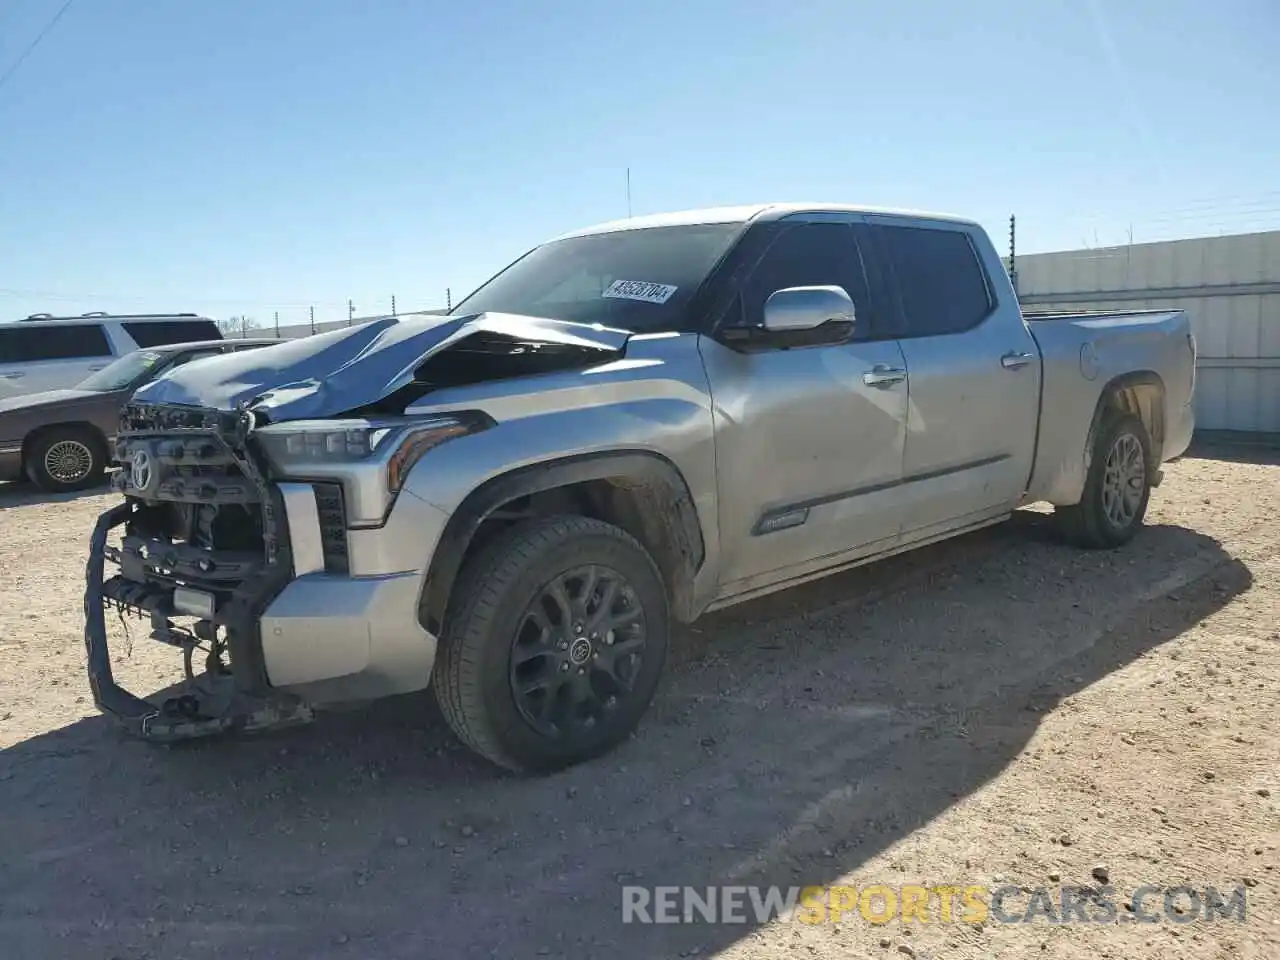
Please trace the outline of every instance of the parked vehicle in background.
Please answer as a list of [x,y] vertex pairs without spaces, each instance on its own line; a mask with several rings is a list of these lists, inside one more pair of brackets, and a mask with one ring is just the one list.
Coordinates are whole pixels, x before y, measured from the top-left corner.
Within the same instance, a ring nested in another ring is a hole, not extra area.
[[175,344],[131,352],[104,367],[70,389],[46,391],[0,401],[0,481],[11,481],[26,476],[46,491],[59,492],[89,487],[101,481],[117,429],[121,407],[139,386],[194,360],[275,344],[275,339],[234,339]]
[[193,314],[110,315],[105,313],[92,313],[74,317],[57,317],[38,313],[19,321],[0,324],[0,400],[37,392],[71,387],[116,359],[135,350],[174,343],[215,340],[223,338],[215,321]]
[[[832,205],[764,205],[630,219],[587,229],[536,247],[441,318],[377,321],[183,369],[140,389],[126,409],[116,447],[123,502],[101,516],[92,538],[85,607],[89,673],[97,704],[139,734],[157,741],[308,720],[315,706],[434,688],[445,718],[463,741],[495,763],[522,772],[555,769],[601,754],[628,736],[649,706],[666,658],[670,623],[1003,520],[1024,503],[1053,503],[1070,540],[1088,547],[1118,547],[1138,531],[1162,463],[1181,454],[1192,439],[1195,344],[1181,310],[1024,319],[1004,265],[983,229],[969,220]],[[152,705],[113,682],[103,606],[120,604],[150,619],[157,640],[212,652],[184,695]],[[123,527],[123,547],[106,545],[113,527]]]

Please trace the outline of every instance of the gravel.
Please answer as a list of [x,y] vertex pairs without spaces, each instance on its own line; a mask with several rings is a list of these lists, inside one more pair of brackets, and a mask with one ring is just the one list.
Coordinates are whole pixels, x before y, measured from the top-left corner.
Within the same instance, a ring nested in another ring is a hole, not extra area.
[[[894,945],[921,958],[1280,956],[1276,873],[1280,812],[1267,796],[1280,760],[1275,704],[1280,682],[1280,471],[1276,458],[1217,451],[1173,463],[1152,499],[1148,530],[1119,552],[1081,552],[1058,544],[1042,511],[1023,511],[1010,523],[708,617],[678,635],[663,689],[637,736],[609,757],[557,776],[524,780],[500,774],[459,748],[424,695],[326,715],[309,728],[263,737],[159,749],[127,739],[96,713],[84,678],[81,604],[84,549],[93,517],[114,500],[102,494],[47,498],[22,487],[0,488],[0,823],[0,936],[12,957],[350,957],[601,957],[644,960],[689,955],[744,958],[865,957]],[[1082,878],[1100,864],[1128,884],[1248,886],[1248,922],[1133,924],[949,923],[870,925],[854,910],[835,923],[623,925],[621,885],[989,884],[1044,888],[1046,875]],[[116,671],[128,688],[151,694],[180,677],[180,658],[137,623],[111,626]]]

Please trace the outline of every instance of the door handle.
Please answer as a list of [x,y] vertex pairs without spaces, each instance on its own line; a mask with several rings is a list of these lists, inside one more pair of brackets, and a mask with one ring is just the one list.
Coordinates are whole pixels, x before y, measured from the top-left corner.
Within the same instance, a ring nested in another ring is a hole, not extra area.
[[902,368],[896,368],[883,365],[876,365],[872,370],[864,373],[862,378],[865,385],[877,387],[887,387],[905,380],[908,372]]
[[1003,367],[1007,369],[1018,369],[1031,363],[1035,358],[1033,354],[1024,352],[1010,352],[1002,356],[1001,361]]
[[0,379],[12,380],[21,378],[25,376],[25,372],[10,372],[8,373],[0,373]]
[[92,365],[88,368],[90,372],[97,372],[103,370],[109,364],[98,364],[96,365]]

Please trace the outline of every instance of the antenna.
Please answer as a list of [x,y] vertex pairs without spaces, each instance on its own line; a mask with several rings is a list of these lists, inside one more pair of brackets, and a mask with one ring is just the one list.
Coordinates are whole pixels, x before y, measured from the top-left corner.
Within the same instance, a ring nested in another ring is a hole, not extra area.
[[632,216],[631,187],[631,179],[629,165],[626,169],[626,191],[627,213],[627,217],[629,220]]
[[1011,281],[1015,291],[1015,297],[1018,291],[1016,263],[1016,216],[1011,214],[1009,221],[1009,272]]
[[348,301],[348,326],[352,326],[355,310],[353,302],[350,298]]
[[391,295],[391,313],[393,317],[398,316],[397,312],[396,297],[395,295]]
[[310,326],[310,332],[313,336],[316,331],[315,327],[315,323],[314,306],[309,308]]
[[279,312],[275,310],[274,314],[274,318],[275,338],[280,340],[279,319]]

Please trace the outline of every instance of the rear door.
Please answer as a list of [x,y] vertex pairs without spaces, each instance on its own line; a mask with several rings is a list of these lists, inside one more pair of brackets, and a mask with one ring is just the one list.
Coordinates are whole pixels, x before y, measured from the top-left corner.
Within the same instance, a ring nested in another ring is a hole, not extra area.
[[1030,476],[1039,414],[1040,367],[1037,350],[1012,294],[991,281],[991,270],[1003,268],[990,244],[966,225],[934,221],[901,221],[871,216],[873,236],[887,266],[898,308],[890,316],[905,359],[909,379],[908,417],[903,468],[904,538],[916,539],[974,523],[1014,508],[1020,500]]
[[72,387],[114,359],[110,343],[101,323],[69,324],[43,324],[39,321],[29,321],[0,327],[0,399],[43,391]]

